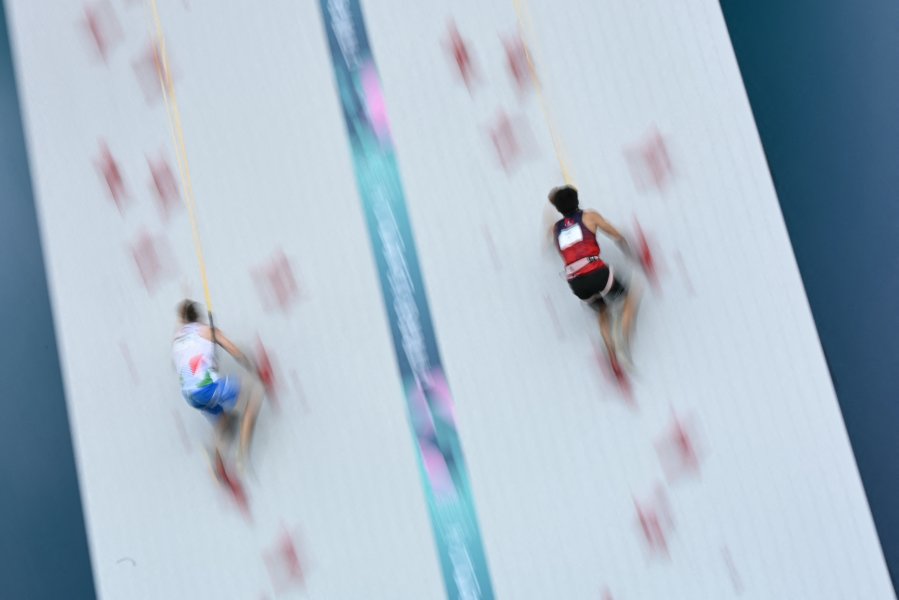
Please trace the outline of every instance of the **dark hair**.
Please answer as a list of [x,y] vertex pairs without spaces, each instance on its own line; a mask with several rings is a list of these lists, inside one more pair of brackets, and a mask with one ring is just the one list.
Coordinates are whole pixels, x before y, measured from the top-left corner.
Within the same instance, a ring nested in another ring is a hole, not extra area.
[[199,312],[197,303],[188,299],[186,299],[180,303],[178,310],[179,316],[185,323],[193,323],[199,321]]
[[549,193],[549,200],[563,216],[568,217],[574,215],[579,209],[578,191],[572,186],[566,185],[555,188]]

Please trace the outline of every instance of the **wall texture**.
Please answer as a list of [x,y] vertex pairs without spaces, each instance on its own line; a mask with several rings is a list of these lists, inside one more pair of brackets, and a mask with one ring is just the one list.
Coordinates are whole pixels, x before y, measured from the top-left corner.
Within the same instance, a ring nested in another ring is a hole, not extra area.
[[[599,8],[569,1],[532,7],[536,27],[527,36],[545,95],[581,195],[653,255],[652,268],[641,270],[610,248],[606,254],[633,286],[644,290],[630,392],[618,388],[604,373],[594,319],[569,293],[545,239],[545,192],[562,180],[544,114],[517,44],[514,6],[468,2],[437,8],[383,2],[365,9],[428,302],[449,385],[494,589],[498,597],[626,597],[885,598],[894,597],[722,16],[715,2],[694,2],[679,9],[615,3]],[[260,420],[247,514],[211,481],[202,449],[209,426],[180,399],[168,354],[175,304],[183,295],[202,297],[187,216],[178,197],[176,161],[153,59],[149,15],[142,4],[100,4],[49,13],[25,1],[9,3],[29,150],[96,582],[104,597],[249,597],[277,593],[337,598],[440,598],[444,591],[401,380],[351,157],[320,9],[313,5],[233,3],[227,8],[168,2],[161,7],[184,128],[200,227],[219,326],[250,349],[262,342],[273,357],[279,390]],[[302,583],[284,545],[301,549]]]

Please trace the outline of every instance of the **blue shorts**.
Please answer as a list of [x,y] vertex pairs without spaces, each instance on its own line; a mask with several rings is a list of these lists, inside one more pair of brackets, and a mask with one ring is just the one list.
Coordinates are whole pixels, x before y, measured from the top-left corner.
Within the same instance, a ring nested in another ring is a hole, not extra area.
[[240,392],[240,383],[235,377],[225,377],[213,383],[198,389],[185,397],[194,408],[213,416],[217,416],[223,413],[231,413],[235,408]]

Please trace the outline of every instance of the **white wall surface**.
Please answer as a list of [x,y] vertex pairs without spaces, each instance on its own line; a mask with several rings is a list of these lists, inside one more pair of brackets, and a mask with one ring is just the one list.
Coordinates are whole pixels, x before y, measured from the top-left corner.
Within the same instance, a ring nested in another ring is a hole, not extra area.
[[[637,369],[630,401],[605,377],[596,356],[598,328],[561,279],[559,261],[544,244],[546,192],[561,179],[546,124],[533,88],[517,90],[502,42],[517,31],[512,1],[365,2],[369,35],[380,70],[421,266],[457,416],[495,591],[500,598],[726,599],[880,599],[895,598],[719,6],[716,2],[533,0],[534,58],[583,200],[633,237],[637,220],[651,241],[658,267],[657,288],[632,268],[630,279],[645,290],[633,353]],[[16,64],[95,577],[102,598],[221,598],[424,599],[444,596],[393,350],[357,192],[318,2],[161,0],[218,325],[248,349],[261,337],[275,361],[281,392],[259,421],[248,521],[209,476],[202,448],[210,433],[208,423],[181,399],[169,355],[176,303],[186,295],[203,299],[187,214],[181,207],[165,218],[154,195],[148,158],[176,163],[164,104],[134,69],[152,39],[149,7],[131,0],[86,3],[7,0]],[[658,447],[676,414],[700,447],[697,467],[685,477],[668,479]],[[660,131],[672,163],[660,187],[637,186],[628,155],[652,130]],[[287,258],[301,291],[283,309],[269,305],[253,272],[281,253]],[[281,589],[265,563],[284,531],[291,532],[305,568],[305,585]],[[512,116],[533,150],[506,170],[500,165],[488,133],[502,111]],[[641,532],[636,510],[657,496],[666,499],[670,520],[661,517],[668,552],[652,552]],[[129,248],[145,233],[161,242],[165,272],[147,289]],[[101,139],[118,163],[128,194],[118,209],[98,168]],[[448,50],[451,21],[466,41],[477,75],[466,88]],[[93,13],[108,44],[103,58],[85,22]],[[605,253],[624,272],[628,263],[607,242]]]

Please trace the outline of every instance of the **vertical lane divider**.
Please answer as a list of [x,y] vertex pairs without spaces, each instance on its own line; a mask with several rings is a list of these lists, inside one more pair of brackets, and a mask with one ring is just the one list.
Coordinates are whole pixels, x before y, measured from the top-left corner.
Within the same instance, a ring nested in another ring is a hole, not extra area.
[[410,426],[415,441],[419,468],[448,599],[490,599],[494,597],[468,475],[454,416],[455,404],[444,375],[414,242],[378,72],[372,53],[359,0],[320,0],[337,87],[348,135],[358,190],[374,255],[406,401]]

